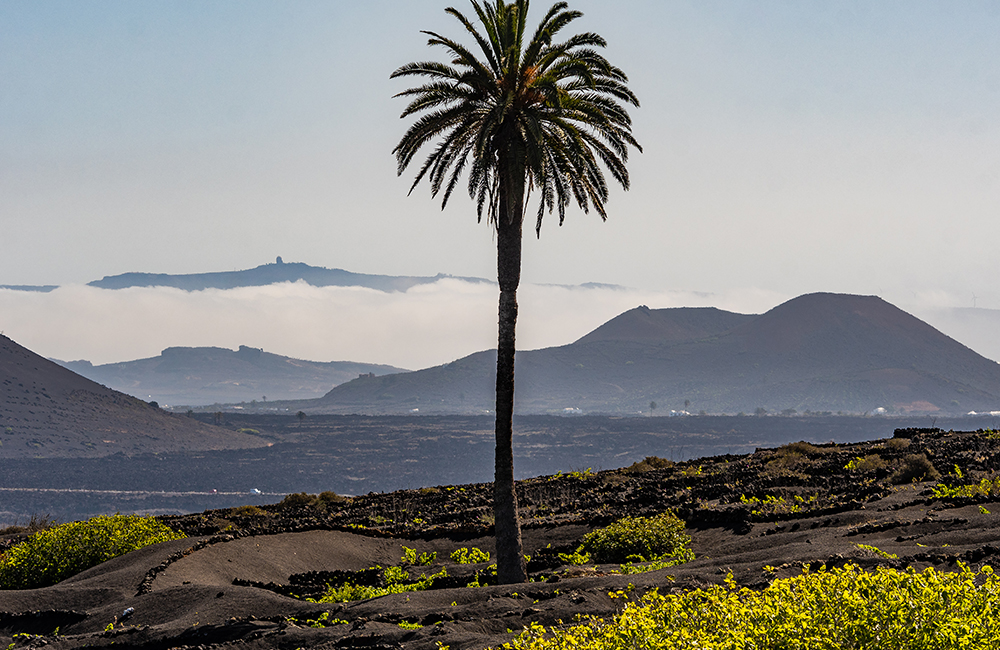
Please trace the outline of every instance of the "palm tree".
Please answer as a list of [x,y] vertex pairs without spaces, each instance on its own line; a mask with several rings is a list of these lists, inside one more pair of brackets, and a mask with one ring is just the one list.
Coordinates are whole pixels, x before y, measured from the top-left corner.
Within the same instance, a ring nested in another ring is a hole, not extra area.
[[526,580],[513,474],[512,431],[517,290],[520,277],[522,230],[526,204],[532,191],[539,197],[535,228],[539,236],[543,215],[557,210],[560,225],[572,200],[586,213],[592,207],[604,220],[608,189],[603,168],[626,190],[630,186],[626,165],[629,145],[642,150],[631,134],[631,120],[623,104],[639,105],[622,71],[612,65],[597,51],[607,43],[596,33],[580,33],[558,42],[555,36],[582,14],[557,1],[548,11],[528,41],[525,34],[529,0],[472,1],[478,25],[454,8],[446,9],[475,41],[479,53],[435,32],[426,32],[430,45],[446,48],[451,63],[413,62],[398,68],[390,77],[423,77],[421,84],[396,95],[411,99],[401,118],[422,113],[393,150],[402,175],[423,145],[434,144],[410,188],[410,192],[426,177],[433,196],[442,195],[442,210],[466,171],[469,196],[475,201],[480,222],[485,214],[496,235],[498,279],[500,289],[496,391],[496,441],[494,499],[498,578],[504,584]]

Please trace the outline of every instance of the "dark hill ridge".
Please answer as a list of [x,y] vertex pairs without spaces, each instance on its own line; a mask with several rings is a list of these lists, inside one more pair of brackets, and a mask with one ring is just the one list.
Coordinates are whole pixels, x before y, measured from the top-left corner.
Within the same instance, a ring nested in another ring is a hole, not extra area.
[[15,291],[21,291],[45,293],[55,290],[59,286],[55,285],[0,285],[0,289],[5,289]]
[[825,293],[804,295],[780,305],[760,316],[749,319],[731,332],[734,337],[741,340],[741,347],[746,350],[754,349],[772,355],[806,355],[817,359],[872,352],[887,358],[920,349],[929,352],[955,353],[954,342],[929,325],[876,296],[860,296]]
[[754,320],[757,316],[734,313],[714,308],[688,308],[650,309],[644,305],[617,316],[575,342],[576,344],[603,341],[622,341],[664,343],[674,343],[704,339],[724,333],[745,322]]
[[[441,274],[431,277],[407,276],[391,276],[355,273],[341,269],[332,269],[311,266],[304,263],[282,263],[279,257],[276,263],[263,265],[250,269],[236,271],[184,274],[179,275],[135,272],[105,277],[87,284],[95,287],[109,289],[162,286],[179,288],[190,292],[212,288],[223,289],[251,286],[264,286],[277,283],[303,281],[313,286],[360,286],[387,292],[394,291],[404,291],[416,285],[432,283],[452,276]],[[480,278],[456,277],[455,279],[471,282],[490,282]]]
[[[571,409],[609,413],[645,412],[654,400],[661,410],[682,408],[687,400],[691,410],[718,413],[795,410],[863,413],[883,408],[890,412],[955,414],[1000,408],[1000,366],[878,297],[819,293],[798,297],[756,317],[714,310],[675,309],[655,310],[640,308],[625,313],[571,345],[517,353],[517,410],[523,413],[551,413]],[[388,377],[359,379],[338,387],[319,400],[295,406],[313,412],[482,412],[492,407],[494,352],[480,352],[443,366]]]
[[137,450],[144,452],[241,448],[262,446],[268,444],[260,438],[201,423],[193,419],[170,414],[145,402],[102,386],[34,353],[0,334],[0,458],[49,457],[93,457]]
[[392,366],[344,361],[318,362],[296,359],[263,351],[258,348],[240,346],[238,350],[214,347],[173,347],[163,350],[159,356],[131,361],[94,366],[88,361],[57,362],[88,378],[123,392],[143,398],[149,396],[163,405],[205,405],[267,399],[271,400],[308,399],[323,395],[333,387],[365,374],[381,375],[406,371]]

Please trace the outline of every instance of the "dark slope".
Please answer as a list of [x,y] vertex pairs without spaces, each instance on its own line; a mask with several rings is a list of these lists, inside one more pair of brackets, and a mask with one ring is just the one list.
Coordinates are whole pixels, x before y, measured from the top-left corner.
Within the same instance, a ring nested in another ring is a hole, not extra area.
[[624,341],[658,343],[674,343],[704,339],[724,333],[746,322],[754,320],[757,316],[734,313],[713,308],[688,308],[650,309],[644,305],[619,315],[578,340],[574,343],[591,343],[601,341]]
[[[762,315],[746,317],[725,312],[702,313],[698,310],[658,310],[647,316],[641,309],[629,311],[572,345],[517,353],[517,407],[520,412],[557,412],[569,408],[612,413],[634,413],[647,410],[652,400],[662,409],[679,409],[689,400],[691,411],[738,412],[794,410],[864,412],[879,408],[900,412],[963,413],[972,410],[992,410],[1000,406],[1000,366],[877,297],[813,293],[784,303]],[[492,407],[493,353],[481,352],[446,365],[392,377],[358,380],[338,387],[319,400],[299,407],[320,412],[400,412],[417,408],[422,412],[481,412]],[[721,330],[724,318],[736,324],[728,333]],[[665,332],[663,339],[650,338],[657,331]]]
[[744,381],[714,387],[720,400],[745,410],[758,406],[820,410],[865,411],[880,407],[898,410],[963,413],[973,409],[994,408],[1000,403],[1000,365],[985,358],[918,319],[877,297],[830,294],[810,294],[794,299],[733,330],[715,346],[692,346],[712,369],[732,372]]
[[[303,281],[314,286],[359,286],[385,291],[404,291],[416,285],[432,283],[451,276],[441,274],[431,277],[401,276],[391,276],[353,273],[345,270],[316,267],[303,263],[276,263],[262,265],[252,269],[234,271],[176,275],[149,273],[128,273],[105,277],[100,280],[90,282],[89,286],[110,289],[161,286],[174,287],[189,291],[203,290],[208,288],[225,289],[249,286],[264,286],[277,283]],[[457,278],[472,282],[489,282],[483,278]]]
[[228,449],[260,446],[267,444],[259,438],[204,424],[193,419],[170,414],[137,399],[102,386],[37,355],[0,334],[0,458],[86,456],[103,456],[119,452],[130,453],[208,449]]
[[64,366],[88,378],[120,391],[143,398],[151,397],[162,405],[204,405],[267,399],[309,399],[323,395],[333,387],[356,378],[362,374],[381,375],[406,371],[392,366],[344,361],[318,362],[296,359],[241,345],[237,351],[214,347],[175,347],[164,349],[158,357],[95,366],[86,361],[58,362]]

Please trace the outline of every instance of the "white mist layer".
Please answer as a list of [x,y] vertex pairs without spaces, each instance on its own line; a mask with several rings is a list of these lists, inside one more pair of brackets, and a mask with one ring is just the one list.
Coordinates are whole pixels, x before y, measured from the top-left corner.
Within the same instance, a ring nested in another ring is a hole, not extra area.
[[[388,364],[413,370],[436,365],[495,346],[498,290],[494,285],[447,279],[392,294],[359,287],[315,287],[302,282],[223,290],[213,289],[191,292],[163,287],[110,290],[78,285],[66,286],[47,293],[0,290],[0,330],[16,342],[45,357],[72,360],[84,359],[100,364],[157,356],[162,349],[173,346],[238,348],[242,344],[291,357],[319,361],[344,360]],[[603,287],[588,288],[525,284],[519,292],[518,349],[530,349],[569,344],[615,316],[642,303],[651,308],[712,306],[742,313],[761,313],[792,296],[752,289],[716,294],[679,291],[649,291]]]

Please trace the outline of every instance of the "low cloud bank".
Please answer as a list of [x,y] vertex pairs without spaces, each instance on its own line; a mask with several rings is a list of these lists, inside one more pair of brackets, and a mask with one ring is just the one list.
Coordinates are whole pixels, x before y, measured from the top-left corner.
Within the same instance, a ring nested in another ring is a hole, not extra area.
[[[170,346],[214,346],[234,349],[244,344],[287,356],[318,361],[346,360],[388,364],[413,369],[440,364],[496,345],[497,287],[447,279],[394,294],[356,287],[314,287],[302,282],[224,290],[187,291],[163,287],[108,290],[80,285],[65,286],[44,294],[0,289],[0,331],[42,356],[69,360],[85,359],[100,364],[156,356]],[[744,313],[760,313],[791,297],[753,288],[718,294],[678,291],[646,291],[620,288],[523,285],[519,293],[518,348],[529,349],[568,344],[625,310],[644,304],[650,307],[709,306]]]

